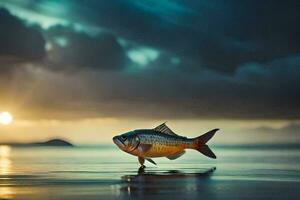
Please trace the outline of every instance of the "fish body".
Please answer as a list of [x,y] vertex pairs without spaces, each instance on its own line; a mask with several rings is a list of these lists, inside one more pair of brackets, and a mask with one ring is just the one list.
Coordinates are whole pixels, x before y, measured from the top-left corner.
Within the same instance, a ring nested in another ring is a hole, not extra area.
[[185,149],[193,149],[197,150],[207,156],[212,158],[216,158],[215,154],[214,154],[205,143],[216,133],[217,129],[212,130],[201,136],[194,138],[189,138],[175,134],[165,123],[153,129],[141,129],[128,132],[113,138],[114,143],[122,150],[130,154],[138,157],[141,165],[143,166],[145,159],[154,164],[156,163],[150,158],[161,157],[166,157],[171,160],[176,159],[181,156],[185,153]]
[[[137,130],[133,131],[133,134],[135,134],[137,138],[138,136],[140,141],[140,146],[130,153],[133,155],[144,157],[165,157],[179,153],[183,151],[184,149],[189,148],[193,145],[193,143],[192,139],[189,139],[185,137],[179,136],[175,136],[161,133],[154,130],[148,129],[140,129],[142,130]],[[147,151],[143,151],[143,147],[146,145],[151,145],[151,147]]]

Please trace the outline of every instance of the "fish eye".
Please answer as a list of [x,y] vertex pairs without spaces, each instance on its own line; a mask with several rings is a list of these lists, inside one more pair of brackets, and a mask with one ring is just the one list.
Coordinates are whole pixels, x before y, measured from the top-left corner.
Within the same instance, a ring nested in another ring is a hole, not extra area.
[[124,142],[127,138],[127,137],[123,135],[121,135],[121,138]]

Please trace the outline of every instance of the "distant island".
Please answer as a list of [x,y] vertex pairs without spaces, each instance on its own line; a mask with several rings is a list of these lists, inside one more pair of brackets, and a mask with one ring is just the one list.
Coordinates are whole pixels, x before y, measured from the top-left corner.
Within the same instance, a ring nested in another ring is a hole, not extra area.
[[24,143],[4,143],[0,144],[1,145],[6,145],[20,147],[40,147],[45,146],[62,147],[74,147],[74,145],[67,141],[60,139],[53,139],[43,142]]
[[67,141],[60,139],[53,139],[43,142],[31,143],[33,144],[43,146],[74,146],[74,145]]

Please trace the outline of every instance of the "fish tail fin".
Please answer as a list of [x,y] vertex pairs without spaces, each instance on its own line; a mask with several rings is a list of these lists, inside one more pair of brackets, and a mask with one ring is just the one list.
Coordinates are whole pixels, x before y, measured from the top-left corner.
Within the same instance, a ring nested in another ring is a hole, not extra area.
[[194,149],[199,151],[201,153],[208,157],[215,159],[216,159],[216,155],[213,152],[208,146],[206,143],[210,140],[219,129],[214,129],[204,134],[193,139],[194,141]]

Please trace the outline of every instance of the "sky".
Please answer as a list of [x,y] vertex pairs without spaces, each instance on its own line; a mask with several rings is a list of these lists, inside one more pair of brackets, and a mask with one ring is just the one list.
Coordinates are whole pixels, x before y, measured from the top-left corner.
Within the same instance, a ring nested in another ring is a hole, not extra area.
[[177,0],[131,0],[91,1],[69,0],[64,1],[52,0],[0,0],[0,111],[9,111],[14,117],[14,122],[10,125],[0,125],[0,140],[5,141],[33,141],[56,137],[60,137],[79,143],[110,143],[112,136],[132,129],[143,128],[152,128],[166,121],[174,131],[186,136],[196,136],[213,128],[220,128],[222,133],[216,139],[216,143],[253,143],[300,142],[300,135],[296,133],[300,125],[300,28],[298,24],[300,17],[298,1],[218,0],[193,0],[189,1]]

